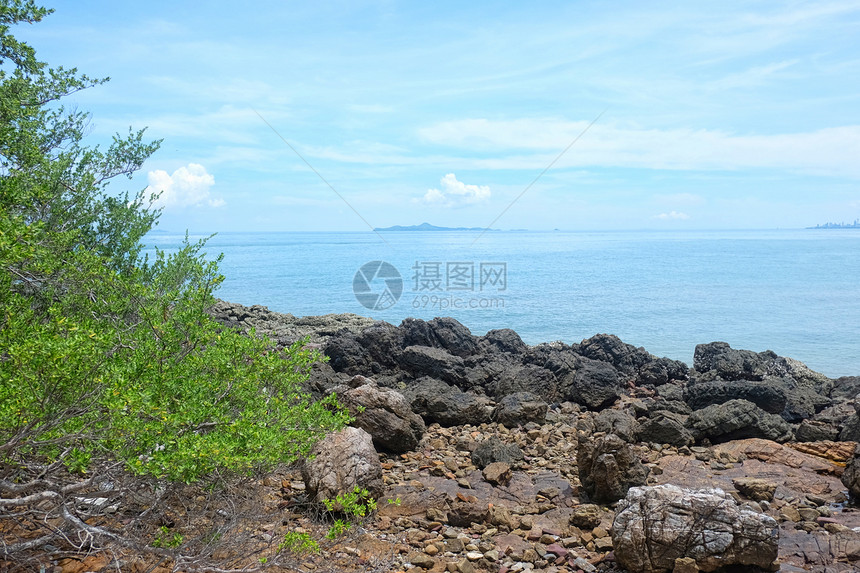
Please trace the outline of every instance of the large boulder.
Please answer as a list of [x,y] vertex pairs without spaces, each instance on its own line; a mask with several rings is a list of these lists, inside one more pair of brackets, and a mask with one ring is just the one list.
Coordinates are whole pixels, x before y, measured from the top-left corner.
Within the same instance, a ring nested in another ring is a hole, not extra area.
[[415,378],[427,376],[458,386],[464,385],[467,379],[463,358],[450,353],[445,349],[429,346],[414,345],[404,348],[399,358],[400,367]]
[[444,349],[449,353],[461,357],[466,357],[475,353],[478,349],[478,342],[476,337],[472,335],[469,329],[452,317],[443,317],[425,321],[420,319],[408,318],[403,321],[400,326],[404,339],[404,346],[427,346]]
[[331,389],[337,395],[339,403],[347,408],[354,419],[352,425],[363,429],[371,435],[374,444],[378,449],[394,453],[401,453],[416,449],[427,427],[421,417],[413,412],[409,403],[403,395],[391,389],[379,388],[374,380],[360,376],[354,376],[347,384]]
[[511,329],[498,329],[488,331],[480,340],[481,345],[485,347],[490,347],[498,351],[509,354],[519,355],[524,353],[528,350],[528,346],[524,343],[518,333]]
[[846,400],[854,398],[860,391],[860,376],[847,376],[838,378],[833,381],[834,386],[830,396],[835,399],[844,399]]
[[[760,381],[785,393],[786,401],[785,409],[781,413],[786,420],[796,422],[808,418],[830,405],[830,394],[834,386],[833,381],[824,375],[810,369],[802,363],[791,358],[782,357],[771,351],[757,352],[734,349],[723,341],[697,345],[694,356],[694,374],[691,380],[691,385],[715,380],[728,381]],[[738,395],[734,398],[744,398],[755,402],[752,395],[746,397]]]
[[842,429],[839,434],[839,441],[855,441],[860,442],[860,414],[855,413],[847,418]]
[[625,500],[620,503],[612,527],[612,536],[615,558],[622,567],[632,573],[660,573],[672,571],[678,559],[693,559],[699,571],[711,572],[721,568],[729,569],[733,567],[771,569],[778,555],[779,527],[776,521],[769,516],[740,508],[732,496],[719,489],[689,490],[672,485],[630,488]]
[[374,499],[379,498],[383,493],[382,468],[370,434],[360,428],[349,427],[328,435],[315,445],[310,456],[302,466],[301,472],[308,492],[315,500],[334,499],[340,494],[351,492],[356,487],[368,490]]
[[649,471],[642,463],[631,445],[616,435],[612,434],[602,435],[598,434],[596,438],[580,435],[577,455],[578,471],[582,486],[591,501],[598,503],[611,503],[626,496],[628,488],[645,484]]
[[762,438],[779,442],[790,441],[793,437],[792,428],[784,419],[777,415],[768,413],[749,401],[736,399],[722,404],[709,406],[703,409],[694,411],[687,420],[687,425],[696,440],[707,438],[712,442],[717,443],[746,438]]
[[492,373],[489,377],[493,380],[488,386],[488,391],[498,400],[510,394],[522,392],[528,392],[538,395],[544,400],[550,402],[555,402],[559,400],[558,383],[552,372],[544,368],[531,364],[522,365],[496,360],[484,364],[484,369]]
[[627,442],[633,442],[639,427],[634,417],[625,410],[611,409],[606,409],[601,411],[594,416],[594,431],[606,434],[615,434]]
[[848,489],[851,500],[857,505],[860,500],[860,443],[855,448],[853,456],[845,468],[841,477],[841,481]]
[[350,375],[377,375],[398,368],[397,358],[403,346],[403,333],[396,327],[386,322],[378,322],[358,332],[343,330],[328,340],[324,348],[324,354],[330,358],[329,363],[336,372],[344,372]]
[[695,440],[690,431],[684,426],[688,417],[684,415],[665,410],[653,412],[648,419],[639,424],[638,439],[643,442],[662,444],[667,444],[680,447],[692,445]]
[[779,414],[785,409],[787,399],[784,390],[775,384],[756,381],[738,380],[729,381],[721,380],[712,380],[688,385],[684,393],[684,399],[693,410],[699,410],[711,405],[721,404],[734,399],[741,399],[750,401],[768,413]]
[[559,388],[562,399],[577,403],[591,410],[600,410],[612,405],[623,393],[623,386],[614,367],[610,364],[592,359],[578,357],[576,361],[575,369],[560,379]]
[[499,401],[493,413],[493,419],[509,428],[513,428],[530,422],[541,424],[545,421],[548,407],[547,403],[539,396],[530,392],[517,392],[506,396]]
[[659,358],[647,352],[644,348],[631,345],[623,342],[617,336],[608,334],[598,334],[582,341],[577,348],[577,352],[583,356],[595,360],[608,363],[615,367],[624,377],[643,385],[661,385],[673,380],[684,380],[687,376],[687,366],[681,362],[665,358]]
[[795,437],[796,441],[801,442],[836,441],[840,433],[838,429],[830,424],[824,422],[813,420],[803,420],[797,428],[795,432]]
[[436,422],[443,426],[456,426],[468,424],[476,425],[489,421],[492,411],[489,400],[464,391],[434,378],[425,377],[411,383],[403,390],[403,394],[408,400],[413,411],[420,416],[428,423]]

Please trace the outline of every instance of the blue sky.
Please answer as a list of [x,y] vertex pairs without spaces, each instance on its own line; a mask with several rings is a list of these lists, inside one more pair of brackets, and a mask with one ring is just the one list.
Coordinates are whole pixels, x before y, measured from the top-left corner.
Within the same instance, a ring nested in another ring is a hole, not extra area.
[[[91,142],[109,141],[112,132],[148,126],[150,135],[165,141],[130,186],[164,191],[161,229],[200,231],[289,230],[368,230],[365,221],[374,226],[428,222],[438,225],[567,230],[757,228],[795,227],[860,218],[860,1],[785,2],[544,2],[518,6],[484,2],[254,2],[252,9],[232,3],[78,1],[61,3],[43,23],[14,31],[52,65],[75,66],[91,76],[111,76],[111,83],[74,95],[68,103],[93,112]],[[580,138],[526,193],[522,192],[581,133]],[[338,193],[321,180],[278,136],[282,136]]]

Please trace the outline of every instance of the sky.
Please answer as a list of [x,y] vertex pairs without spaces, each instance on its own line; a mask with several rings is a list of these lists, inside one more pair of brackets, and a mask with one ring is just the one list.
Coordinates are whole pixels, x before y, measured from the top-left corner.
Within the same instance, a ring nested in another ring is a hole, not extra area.
[[161,149],[123,189],[161,191],[161,229],[173,231],[366,231],[373,227],[416,224],[544,230],[796,228],[832,221],[853,221],[860,212],[860,1],[781,2],[543,2],[535,3],[350,1],[254,2],[250,8],[234,2],[129,2],[76,0],[56,3],[54,13],[35,26],[18,27],[12,33],[34,45],[41,60],[111,79],[110,83],[72,95],[65,104],[92,112],[90,144],[105,144],[114,133],[147,127],[150,138],[164,140]]

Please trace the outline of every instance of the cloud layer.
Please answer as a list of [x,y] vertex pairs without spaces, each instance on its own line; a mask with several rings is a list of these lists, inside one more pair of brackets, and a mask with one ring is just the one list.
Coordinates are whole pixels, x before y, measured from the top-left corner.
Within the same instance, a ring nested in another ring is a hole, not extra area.
[[194,163],[190,163],[169,174],[163,170],[156,170],[148,172],[148,182],[147,193],[161,193],[155,204],[157,207],[174,208],[197,206],[222,207],[225,203],[224,199],[213,197],[209,191],[215,182],[214,177],[206,171],[204,166]]
[[428,189],[423,197],[423,201],[428,204],[449,207],[454,207],[474,204],[486,201],[491,197],[490,187],[467,184],[457,180],[455,173],[448,173],[440,181],[442,186],[442,190],[435,188]]

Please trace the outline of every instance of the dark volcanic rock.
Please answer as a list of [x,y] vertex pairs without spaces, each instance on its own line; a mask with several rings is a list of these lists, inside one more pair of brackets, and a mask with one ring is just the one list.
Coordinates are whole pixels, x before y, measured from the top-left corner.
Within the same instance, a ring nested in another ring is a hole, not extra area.
[[831,398],[848,399],[853,399],[860,391],[860,376],[847,376],[838,378],[833,381],[833,388],[831,392]]
[[463,359],[459,356],[454,355],[443,349],[437,347],[413,345],[405,348],[401,353],[399,361],[403,370],[410,373],[413,377],[418,378],[424,376],[439,379],[457,386],[463,385],[466,381],[466,373]]
[[713,343],[696,345],[693,368],[703,379],[746,380],[763,380],[765,376],[788,377],[824,396],[829,396],[833,388],[833,381],[827,377],[810,369],[802,363],[791,358],[779,356],[770,350],[758,353],[748,350],[733,349],[726,342],[711,342]]
[[528,349],[528,347],[514,330],[510,329],[498,329],[491,330],[479,340],[498,350],[505,353],[517,355],[525,353]]
[[687,366],[681,362],[665,358],[658,358],[650,354],[643,348],[624,343],[616,335],[598,334],[583,341],[578,345],[577,352],[588,358],[611,364],[626,378],[634,380],[638,385],[661,385],[673,380],[684,380],[687,376]]
[[402,453],[416,448],[426,429],[425,425],[421,417],[413,412],[409,403],[403,395],[391,389],[380,389],[373,380],[360,376],[356,376],[343,386],[335,387],[332,391],[337,394],[339,403],[348,408],[354,419],[352,425],[363,429],[371,435],[375,446],[379,449],[395,453]]
[[853,441],[860,442],[860,414],[855,413],[846,419],[844,426],[839,434],[839,441]]
[[770,350],[760,354],[749,350],[740,350],[731,348],[729,344],[724,342],[714,342],[707,344],[700,344],[695,347],[693,369],[700,373],[712,373],[716,377],[726,380],[761,380],[768,372],[768,363],[776,360],[778,356]]
[[595,432],[601,432],[607,434],[615,434],[623,440],[627,442],[634,442],[638,428],[635,418],[624,410],[606,409],[599,412],[594,418],[595,428]]
[[744,400],[732,400],[723,404],[709,406],[703,409],[694,411],[687,420],[687,425],[694,437],[698,440],[707,438],[715,443],[746,438],[762,438],[780,442],[784,442],[793,439],[793,433],[789,424],[779,416],[766,412],[751,402]]
[[481,442],[471,454],[471,458],[474,465],[482,470],[492,463],[499,462],[504,462],[511,465],[523,459],[524,456],[522,450],[515,444],[505,444],[497,436],[493,436],[488,439]]
[[795,439],[800,442],[837,441],[839,434],[839,430],[831,425],[823,422],[812,420],[802,420],[795,432]]
[[787,399],[783,389],[772,383],[760,382],[752,382],[744,380],[726,381],[722,379],[688,385],[684,393],[685,400],[693,410],[699,410],[711,405],[724,403],[730,400],[739,399],[750,401],[768,413],[779,414],[785,409]]
[[663,410],[656,412],[648,419],[640,424],[638,435],[639,441],[661,444],[669,444],[675,446],[688,446],[693,444],[695,440],[692,434],[685,426],[686,416]]
[[507,427],[512,428],[532,422],[539,424],[544,424],[548,407],[547,403],[539,396],[530,392],[518,392],[506,396],[499,401],[493,414],[493,419]]
[[453,318],[445,317],[443,318],[435,318],[426,322],[420,319],[408,318],[403,321],[400,326],[404,340],[404,346],[427,346],[444,349],[449,353],[462,358],[475,354],[478,349],[477,338],[470,333],[469,329]]
[[592,438],[581,436],[577,453],[578,471],[582,487],[592,501],[599,503],[611,503],[625,496],[630,487],[645,485],[649,471],[636,456],[632,446],[614,434]]
[[641,367],[652,360],[652,356],[643,348],[638,348],[623,342],[615,335],[607,334],[597,334],[579,343],[578,353],[586,357],[611,364],[621,372],[630,376],[636,376]]
[[403,347],[403,336],[401,331],[393,325],[383,322],[378,322],[357,333],[345,329],[329,339],[324,348],[324,354],[330,358],[329,363],[336,372],[344,372],[350,375],[373,375],[398,368],[397,356]]
[[548,370],[532,364],[520,365],[515,365],[496,362],[492,364],[496,372],[493,377],[495,381],[490,384],[488,390],[497,400],[514,393],[521,392],[530,392],[536,394],[549,403],[559,401],[558,383],[554,375]]
[[444,426],[451,426],[469,424],[478,424],[489,421],[492,411],[487,399],[480,399],[475,395],[469,392],[464,392],[453,386],[432,378],[425,377],[411,383],[403,390],[403,394],[410,403],[412,410],[423,418],[428,423],[436,422]]
[[857,504],[860,499],[860,444],[857,444],[854,454],[844,471],[841,477],[841,481],[849,491],[852,501]]
[[[794,422],[810,418],[831,404],[829,396],[834,383],[825,376],[810,369],[798,361],[777,355],[771,351],[757,352],[733,349],[725,342],[714,342],[709,344],[701,344],[696,347],[693,374],[686,396],[698,406],[707,401],[707,395],[713,396],[713,400],[742,399],[752,401],[767,411],[776,413],[776,406],[781,400],[778,394],[785,395],[785,408],[778,413],[787,421]],[[700,390],[694,389],[701,384],[711,384]]]
[[622,395],[622,385],[618,377],[617,371],[609,364],[586,358],[579,358],[576,362],[576,370],[560,380],[560,391],[562,398],[579,404],[593,410],[598,410],[611,405]]

